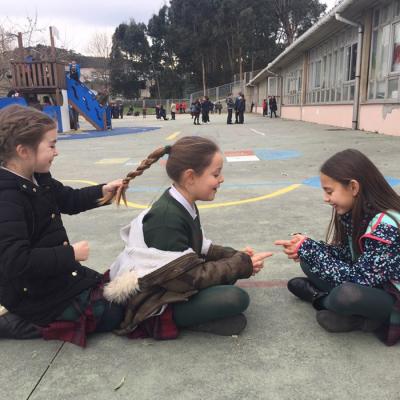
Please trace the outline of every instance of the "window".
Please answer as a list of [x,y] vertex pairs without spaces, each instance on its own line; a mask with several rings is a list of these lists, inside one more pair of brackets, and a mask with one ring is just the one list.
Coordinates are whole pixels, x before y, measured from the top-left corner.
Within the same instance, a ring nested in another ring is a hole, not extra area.
[[389,80],[388,87],[388,92],[389,96],[388,97],[392,99],[397,100],[399,99],[399,95],[398,88],[399,80],[400,79],[397,78]]
[[388,4],[374,10],[373,17],[373,27],[369,77],[368,100],[385,100],[399,102],[400,58],[400,0],[396,0]]
[[356,43],[351,46],[347,47],[345,55],[346,59],[346,74],[345,72],[346,80],[349,81],[354,80],[356,75],[357,50],[357,43]]
[[321,61],[319,61],[315,63],[315,68],[314,83],[314,87],[316,88],[320,87],[321,82]]
[[394,72],[400,72],[400,22],[394,25],[393,42],[393,47],[392,66],[391,71]]
[[283,96],[283,104],[289,105],[293,105],[300,104],[301,100],[302,85],[301,80],[303,69],[302,70],[303,60],[299,59],[296,63],[292,64],[287,70],[283,72],[284,81],[283,84],[284,91]]
[[312,49],[309,54],[309,72],[307,92],[306,98],[309,103],[325,103],[351,101],[354,97],[354,82],[356,74],[357,54],[357,28],[347,28],[342,31],[319,46]]
[[351,50],[351,59],[349,75],[350,80],[354,80],[356,76],[356,72],[357,56],[357,52],[358,44],[356,43],[352,45]]

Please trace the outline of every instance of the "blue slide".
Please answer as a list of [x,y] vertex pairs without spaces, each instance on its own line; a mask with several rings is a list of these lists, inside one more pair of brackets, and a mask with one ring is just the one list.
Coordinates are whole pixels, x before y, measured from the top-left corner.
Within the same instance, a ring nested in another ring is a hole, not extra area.
[[103,131],[107,129],[112,124],[107,124],[107,109],[99,104],[94,93],[86,86],[82,83],[70,78],[69,73],[66,73],[66,77],[67,89],[69,105],[73,108],[98,130]]

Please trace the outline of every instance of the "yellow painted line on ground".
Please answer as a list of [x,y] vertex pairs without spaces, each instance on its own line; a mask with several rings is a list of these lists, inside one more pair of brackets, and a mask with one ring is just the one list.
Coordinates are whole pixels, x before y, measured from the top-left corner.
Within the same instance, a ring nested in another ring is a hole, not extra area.
[[175,132],[170,135],[165,139],[167,140],[173,140],[182,132],[178,131],[176,132]]
[[131,158],[104,158],[106,159],[101,159],[95,162],[95,164],[111,165],[116,164],[123,164],[127,162]]
[[61,182],[65,182],[80,183],[89,184],[87,185],[94,186],[98,184],[98,183],[91,181],[87,180],[83,180],[67,179],[61,179]]
[[269,194],[252,198],[247,199],[228,202],[208,204],[206,205],[201,205],[197,208],[207,209],[205,208],[213,208],[231,206],[235,205],[239,205],[249,203],[260,201],[271,198],[279,196],[294,190],[301,186],[301,184],[294,184]]
[[[294,184],[278,190],[272,193],[261,196],[250,198],[248,199],[226,202],[200,205],[198,208],[202,209],[223,207],[246,204],[249,203],[256,202],[272,198],[285,194],[294,190],[303,185],[300,184]],[[140,209],[145,209],[150,207],[150,205],[144,205],[128,201],[127,203],[128,207]],[[62,180],[62,182],[70,182],[85,183],[91,185],[97,185],[97,183],[95,182],[84,180]]]

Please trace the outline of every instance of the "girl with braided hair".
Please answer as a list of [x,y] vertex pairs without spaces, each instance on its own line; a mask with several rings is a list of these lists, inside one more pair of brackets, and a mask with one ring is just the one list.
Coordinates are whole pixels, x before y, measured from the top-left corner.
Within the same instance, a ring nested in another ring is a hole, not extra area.
[[[249,297],[245,291],[233,285],[237,279],[247,278],[261,270],[264,259],[273,253],[256,253],[250,247],[244,252],[216,245],[204,237],[196,201],[212,201],[224,179],[222,174],[223,156],[215,143],[205,138],[195,136],[182,138],[173,145],[160,148],[149,155],[134,172],[128,174],[116,200],[125,199],[124,193],[130,180],[135,178],[166,154],[169,156],[166,165],[167,174],[173,183],[151,207],[143,212],[120,232],[126,247],[112,265],[110,271],[111,281],[105,289],[105,296],[108,300],[126,305],[126,317],[117,334],[131,334],[153,316],[169,312],[173,323],[179,328],[188,328],[223,335],[239,334],[246,326],[246,319],[242,313],[248,307]],[[152,330],[151,336],[165,338],[162,333]],[[111,195],[102,200],[106,202],[111,200]]]
[[34,337],[57,338],[84,346],[87,333],[98,331],[111,331],[120,324],[125,310],[116,304],[111,304],[102,297],[102,275],[80,264],[88,258],[89,247],[87,242],[70,243],[61,218],[62,213],[75,214],[98,207],[98,198],[113,194],[122,184],[122,180],[80,189],[74,189],[65,186],[51,176],[50,171],[53,160],[59,154],[56,148],[57,134],[55,122],[45,114],[32,108],[13,105],[0,110],[0,310],[0,337],[25,339]]

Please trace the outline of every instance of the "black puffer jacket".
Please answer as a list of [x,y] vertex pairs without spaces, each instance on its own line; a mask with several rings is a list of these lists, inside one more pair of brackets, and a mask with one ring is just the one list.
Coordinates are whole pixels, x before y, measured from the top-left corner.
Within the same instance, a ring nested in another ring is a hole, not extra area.
[[73,298],[87,288],[95,286],[101,280],[101,275],[75,261],[73,248],[70,244],[61,219],[61,213],[74,214],[97,207],[96,200],[102,196],[102,185],[78,189],[68,188],[52,178],[50,174],[35,174],[37,185],[0,167],[0,303],[13,313],[38,325],[45,325],[54,320],[71,302]]

